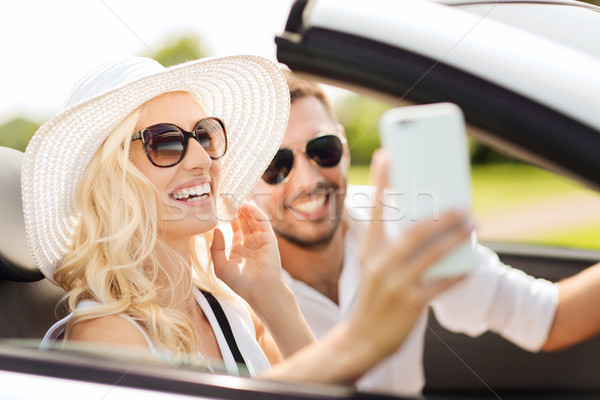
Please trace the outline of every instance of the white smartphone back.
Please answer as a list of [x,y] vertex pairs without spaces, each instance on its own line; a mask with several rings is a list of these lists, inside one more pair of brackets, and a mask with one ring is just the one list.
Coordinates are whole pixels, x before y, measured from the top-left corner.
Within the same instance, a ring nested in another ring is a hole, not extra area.
[[[398,222],[400,229],[404,231],[419,222],[438,219],[443,212],[452,209],[471,210],[471,180],[468,147],[466,138],[464,118],[459,106],[449,103],[433,104],[403,107],[390,110],[380,119],[379,128],[382,146],[390,156],[390,180],[391,192],[403,216]],[[476,240],[474,235],[425,272],[425,279],[464,275],[474,264]]]

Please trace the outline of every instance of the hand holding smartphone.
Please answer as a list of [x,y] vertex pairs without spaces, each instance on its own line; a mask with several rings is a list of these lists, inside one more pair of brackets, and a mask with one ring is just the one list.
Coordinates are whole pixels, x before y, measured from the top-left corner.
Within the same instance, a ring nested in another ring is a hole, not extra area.
[[[400,229],[404,231],[419,222],[438,219],[440,214],[451,209],[456,209],[469,211],[471,207],[471,178],[464,118],[459,106],[449,103],[432,104],[403,107],[390,110],[380,119],[379,128],[382,146],[390,155],[390,184],[403,216],[398,222]],[[426,272],[425,279],[460,276],[466,273],[474,264],[476,240],[474,233],[470,238],[439,261]]]

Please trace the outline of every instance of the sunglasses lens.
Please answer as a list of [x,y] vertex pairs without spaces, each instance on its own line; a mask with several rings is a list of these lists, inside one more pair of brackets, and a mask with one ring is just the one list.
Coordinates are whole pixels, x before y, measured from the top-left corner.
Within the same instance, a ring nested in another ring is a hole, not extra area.
[[331,167],[335,166],[340,162],[343,152],[343,146],[339,137],[334,135],[325,135],[313,139],[308,142],[306,146],[306,154],[320,166],[323,167]]
[[152,162],[157,165],[165,167],[173,165],[177,163],[181,160],[185,146],[185,138],[183,133],[172,126],[164,124],[151,126],[143,130],[143,134],[147,153]]
[[[159,124],[148,127],[142,131],[143,138],[148,156],[155,165],[162,167],[169,167],[175,165],[180,162],[183,157],[186,147],[189,133],[185,133],[179,128],[174,125],[168,124]],[[209,117],[201,120],[194,129],[194,137],[212,159],[217,159],[223,156],[227,149],[227,140],[224,125],[218,118],[213,117]]]
[[269,184],[277,184],[285,180],[285,179],[289,174],[292,168],[294,160],[294,156],[292,151],[288,149],[280,149],[277,153],[262,176],[262,179]]
[[212,159],[217,159],[223,156],[227,149],[227,139],[224,124],[219,119],[210,117],[212,118],[205,118],[200,121],[194,130],[196,139]]

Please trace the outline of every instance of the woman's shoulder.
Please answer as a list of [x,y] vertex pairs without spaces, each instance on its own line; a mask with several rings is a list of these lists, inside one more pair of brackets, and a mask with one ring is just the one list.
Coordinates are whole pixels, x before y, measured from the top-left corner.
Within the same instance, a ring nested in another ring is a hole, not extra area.
[[134,322],[120,315],[109,315],[96,318],[75,322],[70,329],[68,340],[77,341],[81,341],[142,347],[148,348],[149,344],[146,338]]

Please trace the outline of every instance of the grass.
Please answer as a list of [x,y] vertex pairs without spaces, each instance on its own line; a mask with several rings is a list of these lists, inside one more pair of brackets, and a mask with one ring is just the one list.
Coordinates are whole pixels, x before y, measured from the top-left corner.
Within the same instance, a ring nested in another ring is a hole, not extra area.
[[349,169],[349,180],[350,184],[359,185],[365,185],[369,184],[369,167],[366,165],[351,165]]
[[[484,221],[491,216],[506,216],[504,223],[515,225],[515,235],[506,234],[501,237],[493,237],[494,240],[499,240],[581,248],[600,249],[600,197],[594,192],[569,179],[528,165],[514,163],[476,166],[472,167],[473,199],[473,213],[478,221]],[[539,209],[544,209],[548,216],[567,223],[563,224],[558,222],[549,229],[538,229],[534,226],[527,226],[527,213],[534,214]],[[573,209],[571,199],[579,199],[583,196],[594,201],[594,196],[598,196],[598,217],[591,215],[587,218]],[[349,174],[350,184],[368,184],[368,166],[351,166]],[[547,211],[550,203],[554,207],[551,212]],[[522,225],[527,229],[518,229]],[[568,213],[574,214],[572,219]]]
[[580,248],[600,250],[600,227],[598,223],[593,223],[588,226],[583,225],[571,230],[562,230],[559,232],[550,232],[533,239],[535,243],[549,245],[565,247]]
[[587,190],[577,183],[568,179],[531,166],[515,163],[501,164],[477,166],[472,168],[472,172],[474,212],[479,215],[494,211],[499,207],[508,208],[518,205],[532,204],[541,201],[546,198],[569,193],[586,192]]

